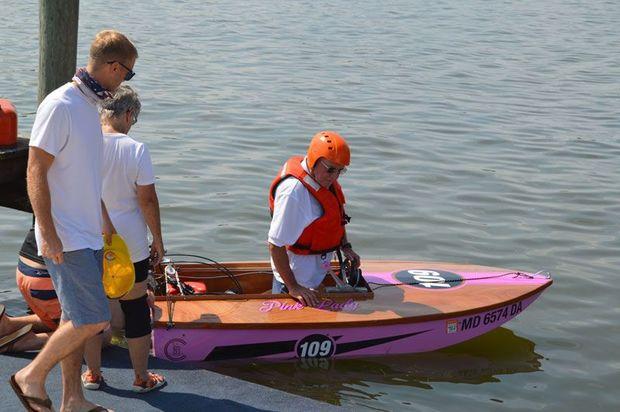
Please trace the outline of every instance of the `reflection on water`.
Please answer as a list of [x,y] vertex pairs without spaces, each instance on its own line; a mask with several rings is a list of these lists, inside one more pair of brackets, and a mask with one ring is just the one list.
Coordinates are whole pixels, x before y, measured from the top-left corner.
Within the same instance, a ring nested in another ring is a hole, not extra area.
[[381,389],[382,385],[413,387],[423,389],[433,389],[433,383],[443,382],[473,384],[500,381],[499,375],[535,372],[540,370],[542,356],[535,352],[535,344],[527,339],[515,335],[510,329],[499,328],[480,337],[452,347],[437,351],[412,355],[330,360],[326,359],[315,359],[286,362],[233,362],[204,364],[205,368],[220,373],[292,393],[336,404],[347,398],[375,399],[382,395]]

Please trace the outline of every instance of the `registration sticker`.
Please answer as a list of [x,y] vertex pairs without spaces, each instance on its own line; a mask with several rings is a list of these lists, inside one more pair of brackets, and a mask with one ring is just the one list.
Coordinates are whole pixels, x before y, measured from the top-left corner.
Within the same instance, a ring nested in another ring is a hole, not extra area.
[[448,320],[446,323],[446,333],[448,333],[449,334],[458,332],[458,321],[456,320]]

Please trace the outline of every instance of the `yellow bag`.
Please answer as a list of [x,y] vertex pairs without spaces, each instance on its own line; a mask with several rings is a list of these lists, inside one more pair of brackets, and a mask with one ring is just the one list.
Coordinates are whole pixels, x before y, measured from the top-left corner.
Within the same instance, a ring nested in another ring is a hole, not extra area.
[[106,295],[111,299],[117,299],[123,296],[133,288],[135,280],[135,272],[128,248],[120,235],[113,233],[110,245],[104,243],[103,258],[103,276],[102,281]]

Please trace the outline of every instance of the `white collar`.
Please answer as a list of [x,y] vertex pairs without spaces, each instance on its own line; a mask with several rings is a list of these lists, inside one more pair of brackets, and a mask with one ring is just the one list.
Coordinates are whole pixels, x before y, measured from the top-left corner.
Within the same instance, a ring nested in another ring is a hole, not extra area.
[[304,181],[307,183],[317,191],[321,188],[321,186],[314,178],[310,172],[310,170],[307,164],[307,156],[301,161],[301,166],[307,174],[304,178]]

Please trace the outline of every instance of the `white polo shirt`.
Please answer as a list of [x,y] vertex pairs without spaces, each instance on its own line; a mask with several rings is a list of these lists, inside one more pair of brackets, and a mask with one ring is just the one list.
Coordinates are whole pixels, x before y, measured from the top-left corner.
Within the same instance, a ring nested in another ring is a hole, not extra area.
[[103,199],[113,224],[127,245],[133,262],[139,262],[149,257],[147,226],[139,205],[137,195],[137,186],[143,186],[154,184],[155,180],[150,155],[146,146],[125,134],[117,133],[110,134],[104,133],[104,146]]
[[[83,86],[81,90],[72,83],[67,83],[49,94],[39,106],[33,126],[29,146],[37,147],[54,156],[54,160],[48,171],[47,177],[51,200],[51,212],[54,226],[66,252],[87,248],[97,250],[103,248],[102,233],[101,196],[102,190],[102,163],[103,141],[97,105],[97,99],[91,91]],[[35,235],[38,243],[42,244],[38,222],[35,226]]]
[[[298,179],[290,177],[280,183],[276,190],[274,202],[274,211],[268,236],[268,241],[278,247],[293,245],[301,235],[304,229],[317,219],[323,215],[323,208],[319,203]],[[298,283],[304,287],[315,288],[319,286],[330,268],[333,252],[320,255],[299,255],[287,250],[290,266]],[[272,258],[271,263],[274,276],[278,281],[284,282],[276,269]],[[308,172],[305,157],[301,164],[303,169]]]

